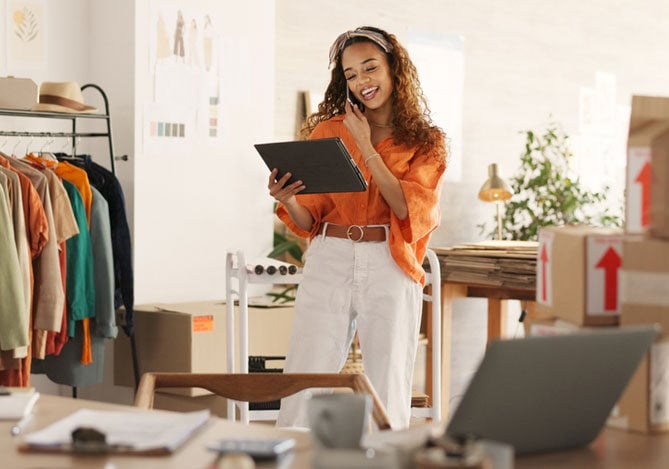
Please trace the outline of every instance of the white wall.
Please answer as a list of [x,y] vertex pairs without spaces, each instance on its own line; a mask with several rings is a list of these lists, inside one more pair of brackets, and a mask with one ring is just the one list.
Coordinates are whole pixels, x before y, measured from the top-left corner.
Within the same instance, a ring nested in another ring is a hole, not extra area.
[[579,88],[594,86],[596,73],[600,71],[615,75],[617,82],[616,104],[629,106],[631,93],[669,95],[669,59],[664,46],[669,39],[666,19],[669,15],[669,3],[662,0],[604,0],[551,2],[538,0],[499,2],[488,0],[419,0],[414,2],[377,0],[359,1],[293,0],[289,2],[277,2],[277,29],[276,126],[278,135],[290,135],[293,131],[297,92],[301,90],[324,90],[328,80],[327,54],[330,44],[339,33],[366,24],[375,25],[394,33],[404,42],[410,28],[438,33],[458,34],[464,38],[463,155],[463,178],[461,182],[445,184],[442,198],[442,225],[433,237],[432,244],[443,245],[483,239],[475,225],[494,218],[494,207],[477,201],[477,192],[487,176],[487,164],[498,162],[502,176],[514,174],[518,164],[523,142],[519,132],[526,129],[540,129],[552,115],[573,138],[578,134]]
[[143,120],[151,88],[148,47],[149,39],[150,1],[137,1],[136,33],[135,132],[134,160],[135,214],[134,221],[135,303],[222,299],[225,294],[225,255],[228,250],[243,249],[250,257],[270,252],[272,239],[272,202],[266,191],[267,170],[251,144],[272,139],[273,134],[274,56],[274,10],[272,2],[257,0],[234,4],[203,0],[195,2],[161,2],[162,5],[172,5],[209,11],[214,17],[226,52],[221,67],[224,138],[216,142],[196,142],[187,149],[158,149],[143,141]]

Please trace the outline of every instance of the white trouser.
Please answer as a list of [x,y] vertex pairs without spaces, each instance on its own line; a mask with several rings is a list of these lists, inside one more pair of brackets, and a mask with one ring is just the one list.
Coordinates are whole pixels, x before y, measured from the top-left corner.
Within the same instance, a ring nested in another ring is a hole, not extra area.
[[[312,240],[306,254],[303,278],[298,288],[292,332],[284,372],[339,372],[345,363],[355,331],[357,328],[365,372],[386,408],[393,430],[409,426],[412,381],[420,323],[420,314],[422,306],[422,288],[399,268],[391,257],[387,242],[353,242],[349,240],[319,235]],[[307,392],[302,392],[282,400],[277,426],[307,426],[304,404]]]

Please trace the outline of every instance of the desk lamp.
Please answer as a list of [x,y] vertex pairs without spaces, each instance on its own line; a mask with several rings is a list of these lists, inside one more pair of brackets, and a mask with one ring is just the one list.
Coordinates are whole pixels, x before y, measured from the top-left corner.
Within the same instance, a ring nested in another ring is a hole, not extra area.
[[498,167],[496,163],[493,163],[488,166],[488,172],[489,176],[479,191],[479,199],[486,202],[493,202],[496,204],[497,226],[497,239],[502,240],[501,204],[512,197],[512,193],[506,183],[498,174]]

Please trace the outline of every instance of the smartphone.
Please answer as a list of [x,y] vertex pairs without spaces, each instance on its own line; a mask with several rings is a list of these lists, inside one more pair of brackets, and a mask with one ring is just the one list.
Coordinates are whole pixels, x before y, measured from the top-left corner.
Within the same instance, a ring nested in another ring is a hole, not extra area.
[[347,100],[352,107],[357,105],[361,112],[364,112],[365,108],[363,104],[356,99],[355,96],[351,96],[350,90],[347,84],[346,87]]
[[291,438],[226,438],[207,445],[208,450],[220,453],[244,453],[250,456],[255,460],[272,460],[277,459],[291,451],[295,447],[296,441]]

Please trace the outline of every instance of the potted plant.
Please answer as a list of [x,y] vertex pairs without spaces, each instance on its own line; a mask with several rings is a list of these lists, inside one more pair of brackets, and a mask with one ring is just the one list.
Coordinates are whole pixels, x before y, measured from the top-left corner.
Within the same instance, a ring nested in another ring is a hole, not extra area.
[[[306,241],[289,232],[286,225],[276,217],[273,235],[273,248],[268,257],[301,266],[304,252],[306,248]],[[267,293],[272,298],[272,302],[277,303],[288,303],[294,301],[298,284],[285,284],[280,290]],[[274,211],[276,211],[276,202],[274,205]]]
[[[527,241],[537,241],[540,227],[552,225],[583,224],[598,226],[620,227],[622,223],[622,204],[614,210],[607,203],[607,186],[601,191],[593,191],[586,189],[569,165],[573,155],[569,146],[569,138],[562,128],[552,121],[544,131],[538,133],[531,130],[524,131],[525,137],[524,149],[520,156],[520,166],[516,174],[509,181],[513,196],[505,205],[502,220],[502,235],[504,239]],[[488,232],[493,238],[497,230],[490,230],[485,223],[478,226],[482,233]]]

